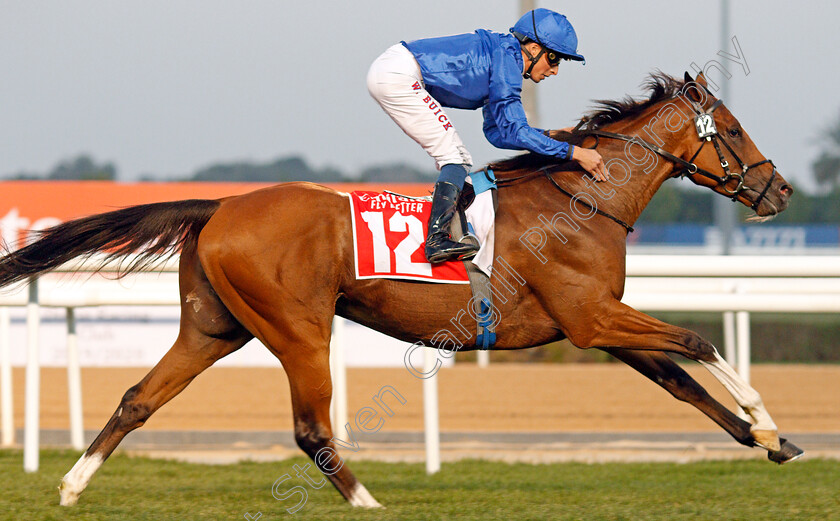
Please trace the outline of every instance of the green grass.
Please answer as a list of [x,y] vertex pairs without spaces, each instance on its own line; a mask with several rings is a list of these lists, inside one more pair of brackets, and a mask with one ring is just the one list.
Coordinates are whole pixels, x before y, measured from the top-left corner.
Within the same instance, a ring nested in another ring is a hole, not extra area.
[[[351,468],[387,510],[366,511],[349,507],[329,484],[317,491],[294,475],[293,464],[306,465],[304,458],[272,463],[247,463],[213,467],[115,455],[99,471],[75,508],[58,507],[57,484],[75,462],[79,454],[65,451],[43,451],[39,473],[23,473],[21,451],[0,451],[0,520],[162,520],[245,519],[244,514],[262,512],[261,521],[291,519],[392,519],[405,520],[426,519],[525,520],[529,519],[644,520],[840,520],[840,462],[823,460],[800,461],[781,467],[762,461],[708,462],[688,464],[508,464],[478,461],[444,464],[439,475],[426,476],[422,465],[353,462]],[[272,498],[271,485],[286,473],[293,477],[279,489],[280,493],[297,484],[307,488],[309,496],[305,506],[294,515],[285,512],[300,496],[282,502]]]

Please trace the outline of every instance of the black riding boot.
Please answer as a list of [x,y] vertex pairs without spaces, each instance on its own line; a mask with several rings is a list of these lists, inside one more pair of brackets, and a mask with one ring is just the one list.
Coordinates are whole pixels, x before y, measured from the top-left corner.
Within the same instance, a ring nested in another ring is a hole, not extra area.
[[435,187],[428,229],[428,235],[425,246],[425,255],[429,262],[436,263],[452,260],[465,260],[473,258],[479,249],[475,244],[454,242],[451,238],[450,225],[456,210],[456,206],[460,192],[458,187],[448,182],[437,182]]

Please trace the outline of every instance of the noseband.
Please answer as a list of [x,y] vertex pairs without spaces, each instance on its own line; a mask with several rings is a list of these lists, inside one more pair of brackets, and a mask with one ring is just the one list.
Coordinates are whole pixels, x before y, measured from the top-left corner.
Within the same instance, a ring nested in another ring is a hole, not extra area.
[[[711,179],[718,184],[731,200],[737,201],[738,196],[749,187],[745,186],[745,179],[747,172],[751,169],[767,163],[774,167],[771,177],[750,208],[755,212],[766,195],[776,176],[777,172],[775,165],[771,160],[767,159],[748,165],[741,160],[727,141],[717,131],[712,114],[722,104],[722,100],[718,100],[707,110],[703,110],[701,106],[689,100],[696,114],[694,121],[698,136],[702,141],[701,145],[689,161],[685,160],[674,155],[658,146],[635,137],[599,130],[582,130],[581,134],[621,140],[637,144],[683,167],[673,177],[681,177],[699,175]],[[708,142],[712,142],[717,153],[724,175],[720,176],[698,167],[694,161]],[[722,143],[731,154],[742,171],[734,174],[730,169],[730,163],[725,159],[720,144]],[[736,187],[731,190],[726,186],[733,180],[737,182]]]

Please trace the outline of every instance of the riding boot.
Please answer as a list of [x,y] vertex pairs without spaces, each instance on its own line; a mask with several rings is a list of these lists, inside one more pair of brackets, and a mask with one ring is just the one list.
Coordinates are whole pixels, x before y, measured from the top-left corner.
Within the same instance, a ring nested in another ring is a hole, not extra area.
[[450,226],[456,211],[456,206],[460,192],[459,188],[451,183],[440,181],[436,183],[433,197],[431,213],[428,228],[428,234],[425,246],[425,255],[429,262],[436,263],[452,260],[467,260],[473,258],[479,249],[475,244],[456,242],[451,239]]

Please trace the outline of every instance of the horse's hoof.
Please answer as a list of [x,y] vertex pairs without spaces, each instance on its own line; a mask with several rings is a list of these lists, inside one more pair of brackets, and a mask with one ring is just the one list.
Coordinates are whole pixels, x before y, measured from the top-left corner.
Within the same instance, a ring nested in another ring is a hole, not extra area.
[[373,497],[361,483],[358,483],[348,499],[349,503],[354,507],[371,508],[384,508],[380,503],[373,498]]
[[804,451],[792,443],[785,439],[781,439],[781,448],[777,451],[768,451],[768,459],[781,465],[785,463],[797,460],[804,454]]
[[751,434],[756,444],[765,449],[771,452],[777,452],[781,450],[781,445],[779,439],[778,432],[774,430],[751,430]]
[[80,493],[71,490],[67,483],[63,480],[58,488],[60,493],[60,506],[72,506],[76,505],[80,496]]

